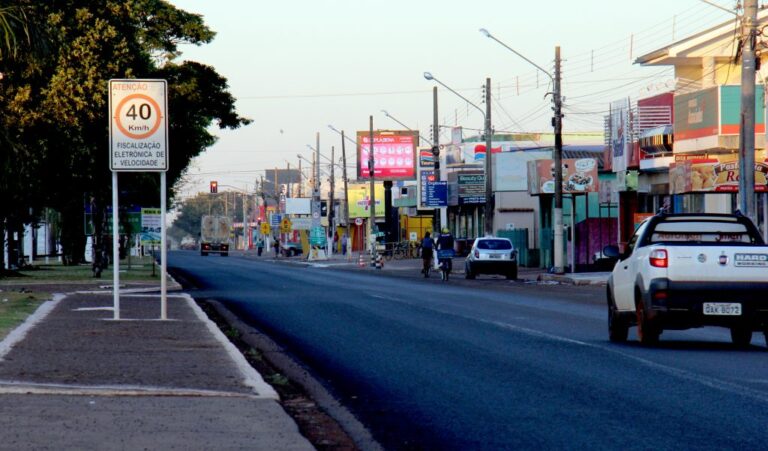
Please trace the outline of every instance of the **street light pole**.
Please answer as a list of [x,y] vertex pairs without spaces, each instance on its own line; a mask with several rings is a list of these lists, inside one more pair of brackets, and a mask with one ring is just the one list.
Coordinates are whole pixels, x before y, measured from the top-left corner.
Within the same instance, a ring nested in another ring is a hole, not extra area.
[[563,251],[564,247],[563,238],[562,192],[562,104],[560,62],[560,46],[555,47],[555,72],[554,76],[540,66],[524,56],[495,37],[487,30],[483,28],[478,31],[485,36],[495,41],[541,71],[552,80],[554,89],[553,98],[555,115],[553,122],[555,137],[555,146],[553,158],[555,167],[554,172],[555,183],[553,228],[554,228],[554,244],[553,248],[554,256],[554,272],[561,275],[564,271],[563,258]]
[[[345,145],[345,140],[347,140],[354,144],[357,149],[358,142],[345,135],[344,131],[340,131],[332,125],[328,125],[328,128],[341,135],[342,145],[342,164],[345,200],[345,206],[344,206],[346,225],[346,230],[347,240],[351,240],[350,229],[348,189],[347,163]],[[347,255],[349,260],[351,254],[351,247]]]
[[492,138],[493,132],[491,126],[491,78],[486,79],[485,99],[486,103],[485,128],[486,153],[485,156],[485,189],[486,193],[485,200],[485,221],[484,227],[486,236],[494,236],[493,230],[495,207],[492,182]]
[[368,162],[370,182],[369,207],[369,239],[371,242],[371,254],[374,261],[377,253],[375,234],[376,233],[375,224],[375,196],[374,165],[375,161],[374,156],[374,140],[373,115],[369,115],[369,155]]
[[[492,175],[490,167],[491,153],[492,129],[490,111],[490,78],[486,78],[486,97],[488,100],[487,111],[485,111],[445,84],[436,78],[430,72],[424,72],[425,79],[436,82],[478,110],[484,116],[486,148],[485,176],[486,180],[485,209],[484,233],[489,236],[493,236],[493,220],[494,210],[492,187]],[[435,131],[439,128],[435,119]]]
[[[346,161],[345,138],[344,131],[341,132],[342,150],[343,180],[344,186],[344,214],[346,229],[346,239],[349,244],[351,239],[350,232],[350,221],[348,207],[348,187],[347,166]],[[347,258],[349,259],[351,255],[351,249],[348,249]]]
[[[329,227],[329,231],[328,236],[332,238],[335,236],[335,227],[334,223],[335,217],[334,207],[335,195],[335,183],[334,168],[335,164],[332,163],[330,166],[330,189],[328,207],[328,215],[327,213]],[[335,159],[334,158],[334,153],[335,149],[333,145],[331,148],[331,160]],[[329,246],[331,255],[334,253],[332,246]],[[332,239],[328,241],[332,243]]]
[[[410,131],[414,131],[412,129],[402,122],[393,116],[386,110],[381,110],[382,113],[387,117],[391,119],[406,129]],[[429,141],[431,140],[424,138],[419,132],[419,139],[425,142],[431,146],[433,141]]]
[[[439,132],[438,107],[438,95],[437,86],[433,86],[433,139],[432,152],[434,160],[434,174],[436,183],[441,181],[440,172],[440,163]],[[436,235],[441,232],[442,227],[441,220],[441,208],[437,207],[434,211],[433,220],[433,229]]]

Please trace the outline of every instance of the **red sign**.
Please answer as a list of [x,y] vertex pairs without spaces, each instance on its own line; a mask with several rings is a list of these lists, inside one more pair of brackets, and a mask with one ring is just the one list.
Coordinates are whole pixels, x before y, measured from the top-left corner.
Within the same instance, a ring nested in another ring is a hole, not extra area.
[[[374,179],[379,180],[416,180],[416,157],[417,131],[376,131],[374,135],[373,149],[374,169]],[[370,179],[368,164],[371,146],[369,132],[357,132],[358,150],[358,179]]]

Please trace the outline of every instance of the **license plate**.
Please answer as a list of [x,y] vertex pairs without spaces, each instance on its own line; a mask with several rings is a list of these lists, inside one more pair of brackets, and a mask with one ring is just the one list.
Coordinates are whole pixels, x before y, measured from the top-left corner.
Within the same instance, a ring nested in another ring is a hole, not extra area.
[[703,303],[703,313],[706,315],[715,315],[736,316],[740,316],[742,312],[742,307],[740,303]]
[[501,259],[502,257],[502,255],[496,254],[491,254],[490,253],[489,258],[494,259]]

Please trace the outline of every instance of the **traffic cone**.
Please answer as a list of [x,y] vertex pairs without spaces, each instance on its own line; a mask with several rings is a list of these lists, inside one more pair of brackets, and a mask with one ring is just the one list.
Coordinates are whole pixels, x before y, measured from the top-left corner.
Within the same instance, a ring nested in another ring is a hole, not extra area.
[[358,265],[360,267],[365,267],[365,261],[362,253],[359,254]]

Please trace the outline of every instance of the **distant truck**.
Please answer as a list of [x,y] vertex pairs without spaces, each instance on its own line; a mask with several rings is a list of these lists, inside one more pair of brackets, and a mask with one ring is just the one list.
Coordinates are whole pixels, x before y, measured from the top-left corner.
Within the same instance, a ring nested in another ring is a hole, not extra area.
[[229,238],[232,227],[232,222],[230,217],[213,215],[204,215],[201,219],[200,252],[201,256],[206,256],[210,253],[218,253],[222,256],[228,256],[229,246]]

